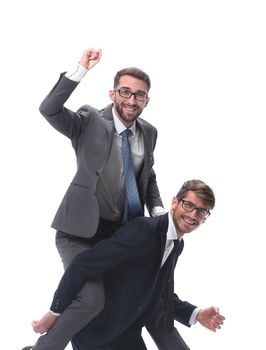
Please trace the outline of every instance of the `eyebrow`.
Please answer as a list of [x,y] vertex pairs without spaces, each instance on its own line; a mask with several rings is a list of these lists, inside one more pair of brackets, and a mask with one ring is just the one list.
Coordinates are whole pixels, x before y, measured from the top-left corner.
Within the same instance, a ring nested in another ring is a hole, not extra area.
[[210,210],[209,206],[208,208],[203,207],[199,207],[194,204],[196,203],[194,203],[190,200],[188,200],[184,198],[183,199],[183,200],[190,203],[196,207],[198,209],[202,209],[208,211]]
[[120,86],[122,87],[118,87],[118,89],[123,89],[121,88],[125,89],[130,90],[130,91],[135,93],[138,92],[142,92],[146,94],[147,95],[149,94],[145,91],[143,90],[139,90],[133,91],[130,87],[124,86]]

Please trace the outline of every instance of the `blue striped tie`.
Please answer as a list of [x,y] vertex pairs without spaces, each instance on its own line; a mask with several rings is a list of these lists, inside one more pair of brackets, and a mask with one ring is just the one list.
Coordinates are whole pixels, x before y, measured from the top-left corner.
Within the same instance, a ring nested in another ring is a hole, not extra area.
[[143,211],[141,205],[137,185],[134,170],[134,166],[132,160],[131,150],[128,138],[131,133],[132,133],[130,129],[126,129],[121,133],[122,137],[122,155],[124,172],[125,184],[125,200],[124,215],[123,217],[124,221],[134,217],[141,216],[143,215]]

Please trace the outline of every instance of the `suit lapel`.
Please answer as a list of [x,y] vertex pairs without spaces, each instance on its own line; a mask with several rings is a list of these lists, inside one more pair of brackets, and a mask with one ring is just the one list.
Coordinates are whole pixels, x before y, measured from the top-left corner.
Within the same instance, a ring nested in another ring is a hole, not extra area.
[[113,117],[112,110],[112,104],[111,104],[107,106],[107,107],[100,111],[100,116],[101,116],[104,123],[108,132],[108,137],[109,135],[108,141],[109,147],[109,151],[107,159],[108,159],[112,148],[113,139],[115,130]]
[[136,122],[137,127],[140,129],[143,134],[144,144],[144,165],[142,170],[138,179],[138,186],[140,194],[141,200],[143,203],[145,200],[146,195],[145,192],[146,188],[148,179],[149,179],[149,173],[153,163],[152,140],[150,133],[150,129],[144,125],[143,124],[141,120],[142,119],[137,119]]
[[161,261],[162,261],[164,253],[166,242],[167,237],[168,223],[169,225],[168,213],[167,213],[163,215],[162,214],[159,218],[160,222],[160,228],[161,244]]

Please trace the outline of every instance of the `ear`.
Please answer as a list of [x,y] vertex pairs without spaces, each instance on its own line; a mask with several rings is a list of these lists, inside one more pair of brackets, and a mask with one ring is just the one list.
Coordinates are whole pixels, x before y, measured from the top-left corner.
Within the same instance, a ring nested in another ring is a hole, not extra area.
[[109,96],[112,101],[114,102],[115,100],[115,91],[114,90],[110,90],[109,92]]
[[178,203],[178,201],[175,195],[172,200],[171,207],[172,209],[176,207]]
[[145,108],[148,104],[150,99],[151,98],[147,97],[144,107]]

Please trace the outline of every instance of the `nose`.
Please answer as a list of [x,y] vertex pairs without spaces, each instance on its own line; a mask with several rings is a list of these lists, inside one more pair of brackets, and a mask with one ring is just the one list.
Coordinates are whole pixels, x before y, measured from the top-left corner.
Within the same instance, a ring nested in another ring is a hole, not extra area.
[[135,95],[133,93],[128,99],[129,102],[131,103],[135,103],[136,101]]
[[190,213],[192,217],[197,217],[198,215],[197,209],[195,207]]

